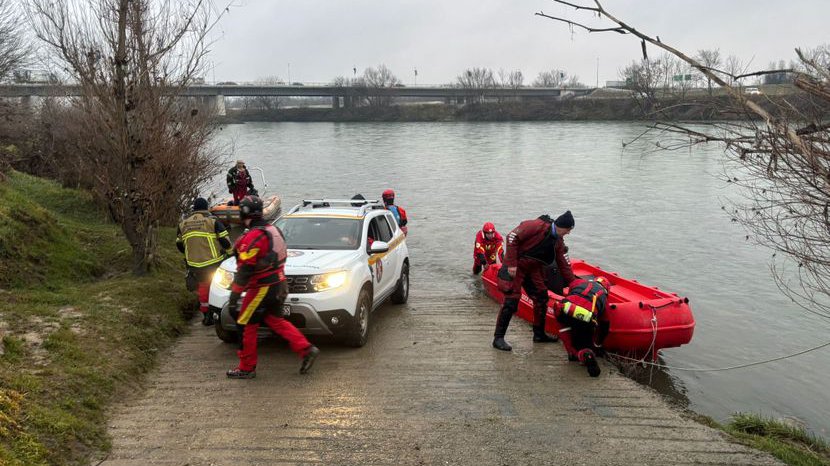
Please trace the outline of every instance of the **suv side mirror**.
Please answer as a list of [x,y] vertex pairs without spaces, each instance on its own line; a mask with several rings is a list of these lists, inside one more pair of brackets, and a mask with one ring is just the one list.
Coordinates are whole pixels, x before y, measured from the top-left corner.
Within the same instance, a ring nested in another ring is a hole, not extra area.
[[387,242],[381,241],[374,241],[370,247],[370,253],[373,254],[384,253],[389,250],[389,246]]

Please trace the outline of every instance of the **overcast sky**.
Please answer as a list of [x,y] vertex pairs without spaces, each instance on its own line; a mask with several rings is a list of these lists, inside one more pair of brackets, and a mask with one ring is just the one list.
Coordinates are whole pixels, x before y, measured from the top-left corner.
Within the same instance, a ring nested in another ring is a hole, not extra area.
[[[215,31],[207,80],[249,81],[268,76],[278,76],[290,81],[329,82],[338,75],[352,76],[354,66],[359,74],[367,67],[385,63],[408,86],[415,80],[413,69],[418,69],[417,84],[450,82],[466,68],[477,66],[508,70],[521,69],[528,84],[541,70],[560,68],[575,74],[588,85],[596,84],[598,67],[599,82],[618,79],[618,70],[641,54],[637,39],[612,33],[590,34],[534,15],[535,11],[603,25],[585,12],[578,12],[546,0],[236,0]],[[810,48],[829,42],[826,31],[830,0],[606,0],[603,4],[613,15],[646,33],[660,36],[661,40],[691,54],[701,48],[719,48],[723,56],[734,54],[753,63],[752,70],[765,68],[770,61],[795,58],[794,47]],[[226,0],[214,0],[218,6],[226,5]]]

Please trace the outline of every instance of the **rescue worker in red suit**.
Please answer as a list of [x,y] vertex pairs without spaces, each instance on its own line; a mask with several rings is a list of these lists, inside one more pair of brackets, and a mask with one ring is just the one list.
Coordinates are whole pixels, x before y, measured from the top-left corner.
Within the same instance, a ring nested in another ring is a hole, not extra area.
[[[578,361],[587,368],[590,377],[598,377],[601,371],[597,361],[595,352],[601,345],[608,328],[606,314],[606,309],[611,283],[607,277],[599,277],[592,281],[579,278],[570,283],[568,295],[554,305],[557,320],[560,324],[559,336],[568,355],[569,361]],[[595,342],[594,335],[597,328],[601,329],[597,333],[597,341]]]
[[193,212],[178,225],[176,245],[180,252],[184,254],[188,269],[188,291],[197,291],[200,310],[203,318],[202,323],[207,326],[214,324],[213,314],[209,310],[209,290],[211,281],[215,272],[231,248],[228,232],[222,222],[212,216],[208,210],[208,202],[203,198],[196,198],[193,204]]
[[229,192],[233,197],[232,205],[239,205],[240,200],[249,194],[256,195],[256,191],[254,187],[250,173],[248,172],[244,161],[238,160],[235,166],[229,170],[226,177],[226,181]]
[[[259,326],[263,323],[288,342],[291,349],[302,358],[300,373],[304,374],[308,372],[319,352],[291,323],[282,317],[283,305],[288,293],[284,270],[287,253],[285,241],[281,231],[271,224],[263,220],[263,203],[257,196],[246,196],[240,203],[240,215],[248,231],[237,240],[235,247],[237,258],[237,270],[232,286],[228,305],[231,316],[236,320],[240,337],[239,366],[227,372],[228,378],[255,378],[257,361],[257,333]],[[242,292],[246,292],[240,307],[239,302]]]
[[493,223],[487,222],[477,234],[475,239],[474,256],[473,274],[477,275],[484,269],[491,265],[496,263],[497,257],[500,262],[504,263],[503,240],[501,235],[497,232]]
[[401,229],[406,236],[408,233],[408,228],[407,226],[408,220],[406,212],[403,208],[394,204],[395,196],[395,192],[391,189],[387,189],[382,194],[382,198],[387,210],[388,210],[392,213]]
[[533,342],[554,342],[559,339],[545,334],[546,315],[549,296],[545,282],[545,268],[555,262],[566,283],[573,281],[575,277],[565,255],[566,248],[563,239],[573,228],[575,223],[571,212],[567,211],[554,221],[547,215],[523,222],[508,234],[504,264],[498,274],[499,289],[504,293],[504,301],[498,316],[492,346],[498,350],[509,351],[513,349],[504,339],[511,318],[517,311],[523,287],[533,304],[534,315],[533,330]]

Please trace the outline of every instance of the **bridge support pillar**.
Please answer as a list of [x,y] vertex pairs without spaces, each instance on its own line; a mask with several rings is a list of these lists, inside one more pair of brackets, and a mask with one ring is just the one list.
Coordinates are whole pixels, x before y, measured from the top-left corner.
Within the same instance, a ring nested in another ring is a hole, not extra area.
[[29,109],[33,107],[33,100],[32,96],[24,96],[20,97],[20,106],[24,108]]
[[335,109],[339,109],[341,105],[340,102],[340,96],[335,95],[335,96],[332,97],[332,108]]
[[224,95],[218,93],[217,95],[209,97],[208,100],[209,105],[212,106],[216,114],[220,116],[226,116],[226,108],[225,104]]

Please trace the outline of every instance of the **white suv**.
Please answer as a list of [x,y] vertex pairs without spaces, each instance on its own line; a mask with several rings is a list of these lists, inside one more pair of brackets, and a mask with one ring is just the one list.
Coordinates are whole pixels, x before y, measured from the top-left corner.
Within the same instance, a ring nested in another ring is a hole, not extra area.
[[[283,310],[284,316],[306,335],[335,335],[351,346],[361,347],[367,342],[370,313],[387,299],[397,304],[406,303],[409,291],[409,257],[404,234],[393,216],[379,201],[322,199],[303,201],[273,223],[284,233],[288,250],[285,272],[289,291]],[[238,328],[226,308],[237,261],[232,257],[222,263],[211,284],[209,301],[212,312],[220,315],[215,326],[218,337],[227,342],[236,342]]]

